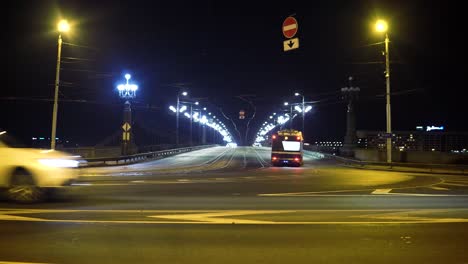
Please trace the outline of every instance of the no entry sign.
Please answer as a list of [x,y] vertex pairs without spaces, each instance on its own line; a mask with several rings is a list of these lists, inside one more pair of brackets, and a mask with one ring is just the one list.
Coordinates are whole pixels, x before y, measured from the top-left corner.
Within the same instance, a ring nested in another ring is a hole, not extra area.
[[294,37],[298,30],[298,25],[297,20],[293,17],[287,17],[284,21],[282,27],[283,34],[287,39]]

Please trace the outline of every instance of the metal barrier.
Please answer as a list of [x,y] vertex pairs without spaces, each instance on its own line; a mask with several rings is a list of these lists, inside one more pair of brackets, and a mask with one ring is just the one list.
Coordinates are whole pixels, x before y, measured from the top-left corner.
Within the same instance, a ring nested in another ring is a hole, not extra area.
[[[398,169],[415,169],[426,170],[431,173],[447,173],[468,174],[468,165],[460,164],[436,164],[414,163],[410,163],[394,162],[390,163],[382,162],[374,162],[364,161],[343,157],[325,153],[322,153],[325,157],[334,159],[346,165],[360,168],[379,169],[392,170],[398,171]],[[371,168],[368,166],[375,166],[378,168]]]
[[182,148],[162,150],[160,151],[142,153],[124,156],[113,157],[95,158],[87,158],[84,162],[80,163],[80,167],[106,166],[118,165],[122,165],[135,163],[147,160],[159,159],[183,153],[212,147],[219,146],[220,145],[201,145],[203,146],[186,147]]

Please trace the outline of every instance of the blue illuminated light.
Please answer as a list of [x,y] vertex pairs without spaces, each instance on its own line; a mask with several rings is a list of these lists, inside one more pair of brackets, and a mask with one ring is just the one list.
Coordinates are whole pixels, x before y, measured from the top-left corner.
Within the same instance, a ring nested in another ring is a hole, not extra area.
[[440,127],[432,126],[427,126],[426,129],[426,131],[442,131],[444,130],[444,126],[438,126]]

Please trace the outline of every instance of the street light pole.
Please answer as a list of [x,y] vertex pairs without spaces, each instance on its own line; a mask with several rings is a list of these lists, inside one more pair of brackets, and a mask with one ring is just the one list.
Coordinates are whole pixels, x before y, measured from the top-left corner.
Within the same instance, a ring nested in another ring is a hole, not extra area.
[[299,94],[302,98],[302,133],[304,136],[304,128],[305,112],[305,99],[304,95],[296,92],[295,95],[295,96],[299,96]]
[[190,146],[194,145],[193,144],[192,137],[192,133],[193,129],[192,126],[193,112],[193,108],[192,110],[193,105],[191,103],[190,106]]
[[188,93],[185,91],[184,90],[181,94],[179,90],[177,94],[177,100],[176,117],[176,144],[178,147],[179,143],[179,123],[180,101],[180,94],[184,95],[182,96],[187,96]]
[[57,122],[58,100],[59,83],[60,75],[60,69],[61,53],[62,39],[61,34],[59,34],[58,41],[58,51],[56,67],[56,72],[55,87],[54,98],[53,113],[52,122],[51,143],[51,149],[55,151],[56,145],[56,128]]
[[179,97],[179,93],[177,96],[176,116],[176,146],[180,145],[179,144],[179,110],[180,106]]
[[387,149],[387,163],[391,163],[392,161],[392,152],[391,121],[391,114],[390,93],[390,72],[389,51],[389,41],[388,34],[386,34],[385,43],[386,66],[386,71],[385,75],[386,81],[386,104],[387,134],[391,134],[387,136],[387,143],[386,141]]
[[305,127],[304,129],[305,112],[305,108],[304,95],[302,95],[302,134],[304,137],[304,131]]
[[61,33],[69,31],[70,27],[67,21],[65,20],[61,20],[58,24],[58,29],[59,33],[58,40],[58,51],[56,69],[55,89],[54,96],[54,102],[53,109],[51,139],[51,149],[55,151],[56,145],[56,127],[57,123],[58,101],[58,97],[60,78],[60,72],[61,52],[62,40]]
[[387,159],[387,163],[392,163],[392,144],[391,115],[390,92],[390,70],[389,47],[389,39],[387,31],[388,27],[387,23],[383,20],[378,20],[375,25],[376,30],[379,32],[385,32],[385,64],[386,68],[385,72],[386,86],[386,141]]

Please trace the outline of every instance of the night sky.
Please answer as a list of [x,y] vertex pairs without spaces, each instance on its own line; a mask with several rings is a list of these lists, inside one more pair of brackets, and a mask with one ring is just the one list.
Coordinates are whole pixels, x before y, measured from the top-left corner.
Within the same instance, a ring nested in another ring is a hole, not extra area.
[[[291,96],[297,91],[304,93],[307,101],[315,101],[314,108],[306,118],[306,141],[327,140],[342,140],[345,132],[346,105],[341,98],[340,89],[348,85],[347,77],[354,76],[353,86],[359,86],[361,91],[357,105],[357,129],[385,130],[385,90],[383,44],[371,45],[383,41],[385,37],[372,31],[372,24],[379,16],[389,21],[392,104],[392,124],[394,130],[414,130],[417,125],[444,125],[448,131],[468,131],[466,114],[463,77],[466,47],[462,49],[462,31],[456,22],[458,8],[444,1],[305,1],[263,1],[14,1],[5,10],[3,53],[8,85],[3,85],[0,103],[1,127],[27,142],[34,136],[50,136],[57,47],[56,22],[62,17],[72,23],[72,32],[63,35],[63,41],[80,46],[63,45],[57,136],[84,145],[94,145],[120,129],[123,103],[114,87],[124,81],[123,73],[132,73],[132,80],[141,87],[133,104],[134,121],[146,130],[166,135],[175,132],[175,119],[167,108],[176,101],[177,87],[182,87],[220,117],[220,110],[240,128],[246,125],[238,117],[239,109],[246,109],[248,117],[256,116],[251,122],[248,137],[253,139],[254,134],[271,113],[280,112],[284,101],[298,102],[298,97]],[[282,21],[292,14],[299,22],[300,49],[283,53]],[[189,121],[181,119],[181,128],[186,129]],[[228,127],[233,128],[232,121],[221,118]],[[293,124],[300,129],[300,119]]]

